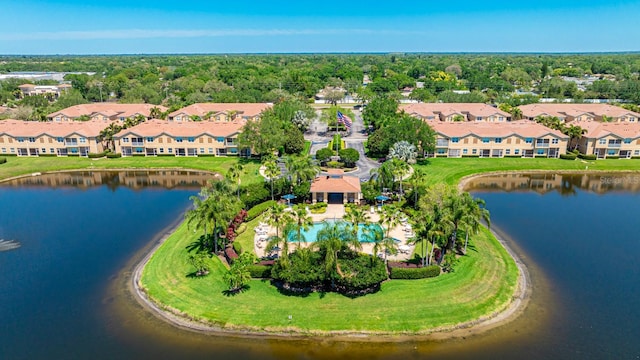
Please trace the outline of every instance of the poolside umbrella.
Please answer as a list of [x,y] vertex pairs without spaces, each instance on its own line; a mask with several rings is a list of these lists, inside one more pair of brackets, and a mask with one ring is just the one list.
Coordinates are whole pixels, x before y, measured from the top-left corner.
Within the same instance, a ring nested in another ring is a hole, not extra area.
[[375,198],[377,201],[381,201],[383,206],[384,202],[385,201],[391,200],[390,199],[390,198],[386,196],[382,195],[380,195]]
[[287,203],[290,207],[290,201],[296,198],[296,196],[292,194],[287,194],[282,196],[283,199],[287,200]]

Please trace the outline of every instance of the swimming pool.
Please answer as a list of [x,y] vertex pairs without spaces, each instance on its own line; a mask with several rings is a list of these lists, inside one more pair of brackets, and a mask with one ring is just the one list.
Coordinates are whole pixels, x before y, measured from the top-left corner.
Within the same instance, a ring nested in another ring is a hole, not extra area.
[[[368,225],[363,224],[359,224],[358,235],[359,242],[366,243],[374,242],[365,235],[365,229],[370,229],[373,231],[383,231],[381,225],[373,223]],[[318,233],[324,226],[322,222],[314,223],[309,229],[305,231],[303,229],[302,234],[308,243],[316,242],[317,237]],[[346,227],[348,223],[340,221],[339,223]],[[294,242],[293,237],[290,236],[288,242]],[[327,222],[332,223],[335,221],[328,221]]]

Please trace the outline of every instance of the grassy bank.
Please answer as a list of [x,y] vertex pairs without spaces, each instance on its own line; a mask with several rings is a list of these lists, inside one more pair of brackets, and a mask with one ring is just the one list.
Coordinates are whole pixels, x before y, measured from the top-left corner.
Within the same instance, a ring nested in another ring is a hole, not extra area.
[[225,296],[226,285],[221,280],[224,267],[217,258],[209,260],[212,270],[208,277],[197,279],[186,276],[193,271],[185,261],[185,247],[198,236],[183,225],[157,250],[146,266],[141,277],[141,285],[153,300],[194,318],[228,328],[242,328],[267,331],[286,331],[295,330],[304,332],[327,331],[366,331],[392,333],[414,333],[474,320],[482,316],[504,308],[510,300],[517,282],[518,272],[513,260],[487,230],[474,237],[468,256],[462,257],[455,273],[442,275],[436,278],[417,280],[395,280],[385,282],[378,293],[352,299],[334,293],[320,294],[314,293],[304,297],[284,295],[266,281],[252,280],[248,291],[232,296]]
[[622,160],[616,159],[591,161],[536,158],[447,158],[433,158],[418,162],[414,167],[423,169],[427,174],[427,181],[431,184],[440,183],[457,184],[461,178],[468,175],[496,171],[513,171],[546,170],[582,171],[586,170],[595,171],[640,171],[640,160]]
[[231,157],[131,157],[112,159],[92,159],[76,157],[7,157],[7,163],[0,165],[0,179],[39,172],[79,169],[83,170],[90,169],[116,169],[181,168],[217,172],[225,174],[232,165],[240,161],[244,167],[242,178],[243,184],[254,182],[263,181],[258,172],[259,162]]

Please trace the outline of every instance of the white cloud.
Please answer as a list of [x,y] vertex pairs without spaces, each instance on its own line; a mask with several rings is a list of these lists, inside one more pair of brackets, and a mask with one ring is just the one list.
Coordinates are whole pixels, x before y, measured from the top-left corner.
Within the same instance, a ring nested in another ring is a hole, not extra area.
[[5,41],[53,40],[86,40],[109,39],[133,39],[156,38],[181,38],[214,37],[247,36],[247,37],[266,36],[318,35],[399,35],[426,35],[427,33],[422,31],[356,29],[221,29],[199,30],[159,30],[137,29],[121,29],[117,30],[75,31],[40,32],[26,33],[6,33],[0,34],[0,40]]

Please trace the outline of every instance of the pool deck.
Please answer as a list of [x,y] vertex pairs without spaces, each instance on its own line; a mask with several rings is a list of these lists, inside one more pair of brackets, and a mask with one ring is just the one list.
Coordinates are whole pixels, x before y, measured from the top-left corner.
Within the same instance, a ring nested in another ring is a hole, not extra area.
[[[414,249],[414,245],[408,244],[406,234],[403,230],[403,225],[394,227],[390,232],[390,236],[401,241],[400,245],[408,245],[411,249],[407,252],[403,253],[399,251],[397,255],[389,255],[386,259],[396,261],[406,260],[410,258]],[[321,214],[311,214],[309,213],[314,222],[321,222],[325,220],[341,219],[345,214],[345,207],[342,205],[329,204],[325,213]],[[254,239],[254,251],[259,258],[268,255],[265,251],[266,241],[261,241],[259,236],[256,232]],[[362,252],[368,254],[372,254],[373,247],[373,243],[362,243]],[[376,209],[372,212],[368,211],[369,221],[376,223],[380,220]],[[275,228],[267,225],[266,230],[267,236],[276,235]],[[296,243],[289,243],[289,251],[292,251],[299,245]],[[309,242],[300,245],[306,247],[310,246]],[[253,228],[246,231],[255,231]]]

